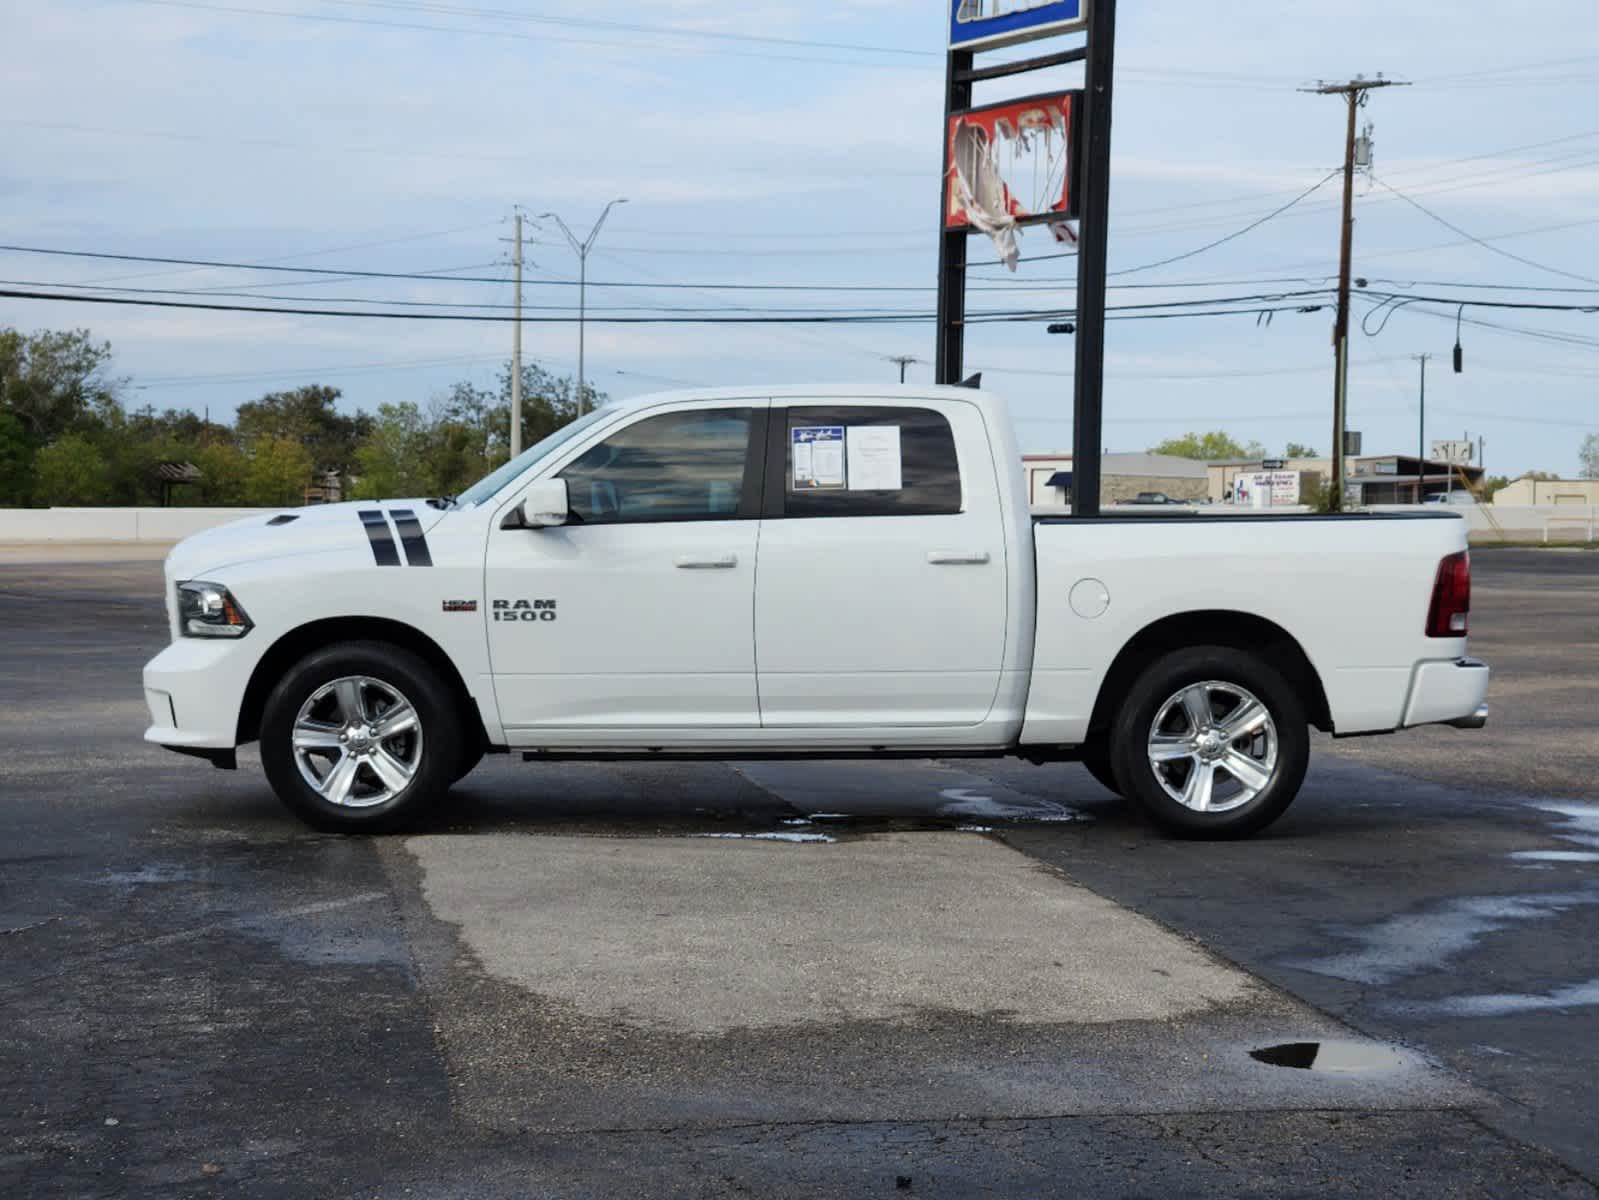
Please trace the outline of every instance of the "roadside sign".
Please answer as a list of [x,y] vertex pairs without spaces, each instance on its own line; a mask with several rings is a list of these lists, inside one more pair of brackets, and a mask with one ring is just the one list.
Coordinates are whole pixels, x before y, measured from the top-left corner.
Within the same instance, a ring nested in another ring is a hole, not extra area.
[[1089,0],[951,0],[950,49],[955,50],[992,49],[1081,29],[1087,25]]
[[1272,470],[1264,470],[1257,472],[1244,472],[1236,477],[1231,498],[1233,503],[1258,508],[1264,508],[1282,505],[1296,505],[1300,503],[1301,481],[1300,473]]
[[1451,465],[1466,466],[1471,465],[1475,456],[1475,446],[1473,442],[1460,440],[1433,440],[1431,450],[1431,459],[1436,462],[1444,462]]
[[1261,465],[1262,470],[1270,472],[1273,471],[1283,471],[1286,467],[1286,461],[1282,459],[1264,459]]

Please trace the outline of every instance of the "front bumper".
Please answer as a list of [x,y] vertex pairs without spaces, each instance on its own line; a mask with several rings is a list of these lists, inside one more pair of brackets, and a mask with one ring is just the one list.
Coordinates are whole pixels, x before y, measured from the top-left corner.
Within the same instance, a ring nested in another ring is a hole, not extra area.
[[1416,669],[1403,722],[1404,727],[1432,724],[1443,724],[1464,729],[1481,729],[1487,724],[1488,707],[1485,701],[1492,671],[1486,664],[1474,659],[1462,658],[1453,661],[1421,663]]
[[232,751],[237,745],[238,720],[244,694],[256,660],[247,638],[235,640],[178,638],[145,666],[142,680],[152,723],[143,737],[147,741],[185,752]]

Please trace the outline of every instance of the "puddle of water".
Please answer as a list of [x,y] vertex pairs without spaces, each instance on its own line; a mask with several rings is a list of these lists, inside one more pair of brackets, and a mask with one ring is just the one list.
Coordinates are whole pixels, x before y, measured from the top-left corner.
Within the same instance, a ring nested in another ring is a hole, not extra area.
[[724,832],[688,834],[690,838],[736,840],[757,840],[793,843],[835,843],[837,839],[820,833],[775,832],[738,833]]
[[1089,815],[1052,801],[1040,800],[1019,804],[1008,803],[969,789],[954,788],[943,790],[939,795],[944,802],[937,810],[940,816],[1056,823],[1092,821]]
[[1271,1066],[1333,1074],[1368,1074],[1395,1071],[1408,1065],[1408,1058],[1395,1048],[1372,1043],[1333,1040],[1329,1041],[1287,1043],[1249,1051],[1251,1058]]
[[102,883],[118,886],[156,885],[200,881],[206,878],[205,873],[194,869],[151,864],[132,871],[106,873],[99,879]]
[[1562,839],[1599,850],[1599,804],[1545,801],[1534,804],[1534,808],[1559,815],[1566,819],[1565,825],[1554,835]]
[[1521,993],[1508,993],[1453,997],[1436,1001],[1414,1002],[1393,1006],[1409,1014],[1457,1017],[1498,1017],[1540,1011],[1552,1011],[1599,1006],[1599,979],[1565,986],[1543,994]]
[[1599,891],[1525,896],[1471,897],[1450,901],[1432,909],[1396,916],[1361,929],[1336,928],[1334,932],[1361,945],[1360,949],[1316,958],[1283,960],[1284,965],[1325,975],[1373,985],[1384,985],[1406,976],[1439,969],[1449,960],[1470,950],[1481,937],[1526,921],[1550,919],[1577,907],[1599,905]]

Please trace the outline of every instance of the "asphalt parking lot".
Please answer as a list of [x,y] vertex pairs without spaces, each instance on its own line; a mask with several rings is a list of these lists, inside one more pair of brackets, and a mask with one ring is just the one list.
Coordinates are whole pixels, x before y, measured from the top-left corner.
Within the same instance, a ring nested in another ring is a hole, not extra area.
[[[756,1195],[1083,1196],[1593,1196],[1599,1175],[1599,702],[1599,555],[1497,549],[1477,554],[1473,650],[1496,666],[1491,727],[1318,745],[1305,791],[1286,819],[1254,842],[1194,845],[1159,839],[1077,767],[995,762],[533,766],[493,757],[457,788],[450,813],[414,836],[367,841],[312,834],[278,807],[249,752],[232,774],[143,745],[139,667],[164,642],[157,561],[120,552],[6,549],[0,565],[0,1196],[472,1196]],[[1321,1042],[1315,1070],[1257,1061],[1252,1049]]]

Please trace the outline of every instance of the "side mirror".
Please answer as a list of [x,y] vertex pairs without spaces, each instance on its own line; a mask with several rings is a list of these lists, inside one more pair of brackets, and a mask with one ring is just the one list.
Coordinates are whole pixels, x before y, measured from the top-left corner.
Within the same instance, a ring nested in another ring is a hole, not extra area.
[[568,522],[570,510],[567,483],[564,478],[541,480],[529,486],[517,504],[510,510],[502,521],[501,528],[530,528],[534,529],[564,525]]

